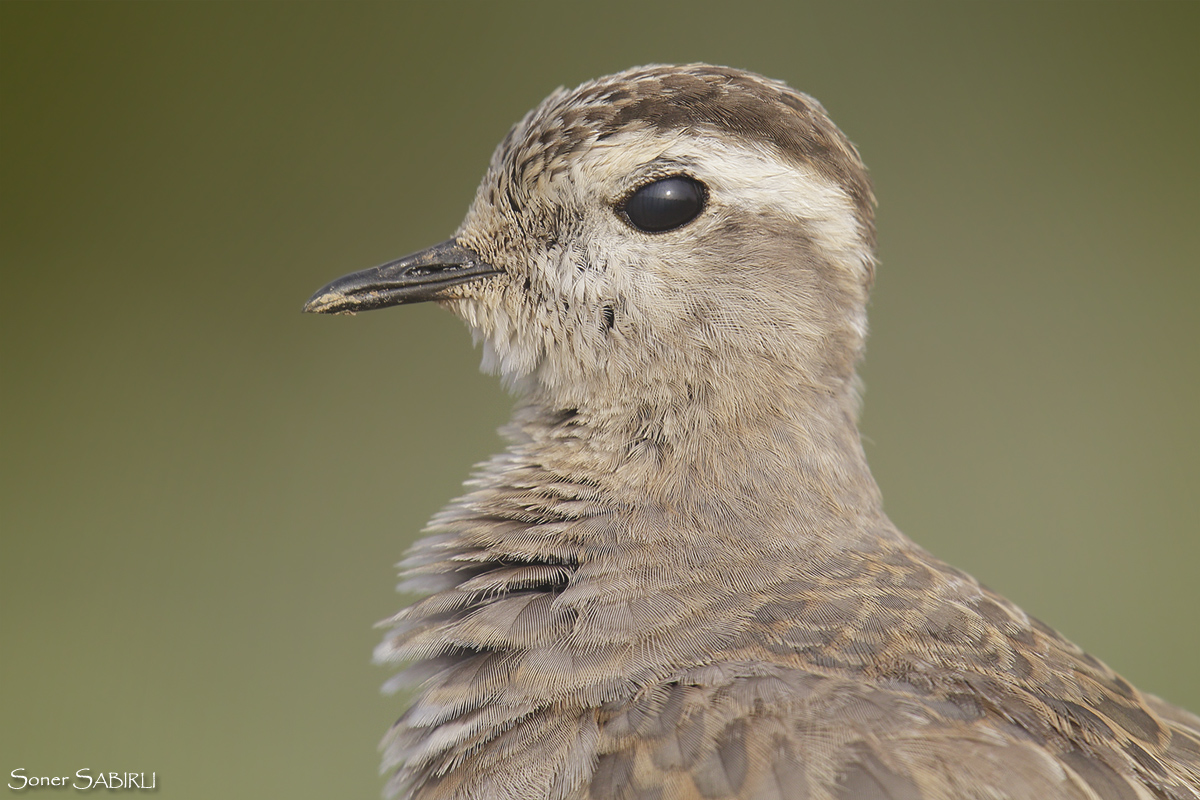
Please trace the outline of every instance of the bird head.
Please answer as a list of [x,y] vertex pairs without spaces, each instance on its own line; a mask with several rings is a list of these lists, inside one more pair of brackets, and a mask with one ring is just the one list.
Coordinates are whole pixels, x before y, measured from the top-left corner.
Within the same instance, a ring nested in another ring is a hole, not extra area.
[[754,397],[770,399],[781,384],[827,394],[850,387],[866,336],[866,302],[874,271],[873,194],[860,156],[815,100],[778,82],[729,68],[691,65],[640,67],[554,93],[516,124],[498,147],[469,211],[452,239],[403,259],[339,279],[313,295],[306,311],[344,313],[431,299],[460,314],[484,349],[484,369],[499,373],[509,385],[559,408],[592,408],[598,398],[656,406],[707,396],[736,414]]

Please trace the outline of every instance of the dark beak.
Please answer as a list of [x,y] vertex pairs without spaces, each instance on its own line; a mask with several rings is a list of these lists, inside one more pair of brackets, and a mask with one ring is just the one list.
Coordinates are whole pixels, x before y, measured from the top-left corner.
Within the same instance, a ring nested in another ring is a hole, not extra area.
[[441,299],[443,291],[450,287],[478,280],[499,272],[471,249],[451,239],[419,252],[385,264],[341,277],[317,291],[304,307],[305,313],[348,314],[395,305]]

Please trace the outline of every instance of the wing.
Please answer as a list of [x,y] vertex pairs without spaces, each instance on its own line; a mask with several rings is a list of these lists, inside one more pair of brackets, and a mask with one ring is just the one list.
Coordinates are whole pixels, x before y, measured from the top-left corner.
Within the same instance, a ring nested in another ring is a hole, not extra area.
[[[764,671],[760,663],[697,670],[675,682],[658,686],[608,718],[601,727],[600,756],[587,795],[591,799],[650,800],[985,800],[1129,800],[1200,797],[1199,754],[1195,732],[1166,719],[1166,741],[1153,756],[1143,751],[1140,761],[1109,742],[1081,741],[991,712],[985,699],[967,696],[937,700],[914,693],[911,687],[876,685],[802,671]],[[1030,719],[1042,715],[1035,701],[1023,701]],[[1015,698],[1005,697],[1006,708],[1017,709]]]

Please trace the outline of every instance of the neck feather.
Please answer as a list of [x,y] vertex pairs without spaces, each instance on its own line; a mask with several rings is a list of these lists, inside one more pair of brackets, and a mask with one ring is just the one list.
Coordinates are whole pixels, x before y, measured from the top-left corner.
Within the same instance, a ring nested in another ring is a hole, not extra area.
[[387,740],[387,762],[401,765],[397,786],[443,768],[455,754],[483,746],[497,733],[555,703],[604,704],[695,664],[709,663],[737,647],[749,618],[744,598],[769,595],[775,587],[822,579],[828,568],[880,545],[880,531],[893,531],[883,518],[877,489],[866,467],[854,422],[855,394],[850,383],[841,394],[778,396],[773,410],[741,408],[738,415],[710,407],[707,413],[645,407],[633,414],[557,408],[532,401],[518,409],[507,431],[510,447],[487,463],[469,484],[471,491],[441,512],[403,563],[406,590],[433,593],[387,621],[394,628],[377,651],[377,659],[412,664],[390,683],[394,689],[425,682],[423,691]]

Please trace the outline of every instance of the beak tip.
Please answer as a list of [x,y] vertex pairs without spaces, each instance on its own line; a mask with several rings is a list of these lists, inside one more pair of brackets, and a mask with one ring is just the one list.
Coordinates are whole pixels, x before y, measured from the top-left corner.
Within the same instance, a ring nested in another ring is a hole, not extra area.
[[327,314],[353,314],[353,312],[344,308],[339,308],[339,301],[344,301],[344,296],[336,292],[323,291],[315,295],[306,302],[302,309],[302,313]]

